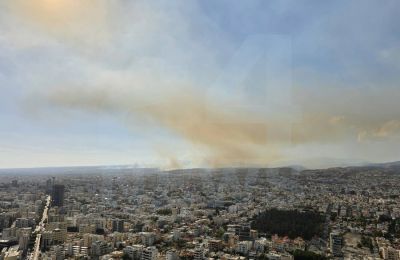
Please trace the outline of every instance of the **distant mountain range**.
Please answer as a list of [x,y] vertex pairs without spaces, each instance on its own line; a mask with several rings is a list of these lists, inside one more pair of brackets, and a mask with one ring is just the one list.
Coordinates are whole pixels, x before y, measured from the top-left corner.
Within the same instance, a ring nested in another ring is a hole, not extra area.
[[[157,168],[142,168],[130,165],[116,165],[114,166],[83,166],[61,167],[49,167],[27,168],[20,168],[0,169],[0,175],[9,174],[27,174],[31,175],[38,174],[114,174],[146,174],[164,171]],[[371,163],[348,165],[341,165],[323,168],[323,169],[346,168],[378,168],[400,171],[400,160],[395,162],[379,163]],[[191,168],[189,169],[184,169],[168,170],[167,172],[175,174],[193,172],[209,172],[216,169],[202,168]],[[273,167],[276,168],[290,168],[298,172],[305,170],[313,170],[299,165],[289,165],[284,167]],[[223,170],[229,173],[229,170],[234,170],[242,167],[232,167],[230,168],[219,168],[219,170]],[[257,167],[247,167],[250,168],[259,168]]]
[[9,174],[27,174],[31,175],[38,174],[55,174],[53,175],[62,174],[93,174],[116,174],[114,173],[123,174],[139,174],[148,173],[159,172],[160,170],[156,168],[142,168],[130,165],[116,165],[112,166],[82,166],[60,167],[49,167],[27,168],[18,168],[0,169],[0,175]]
[[392,169],[396,169],[400,170],[400,161],[395,161],[397,162],[380,163],[371,164],[367,164],[366,166],[371,167],[383,168]]

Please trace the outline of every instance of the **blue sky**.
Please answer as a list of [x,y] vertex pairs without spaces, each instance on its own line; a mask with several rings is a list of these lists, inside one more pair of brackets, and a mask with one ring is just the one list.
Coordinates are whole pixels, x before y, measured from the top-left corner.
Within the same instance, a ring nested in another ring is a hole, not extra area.
[[0,168],[45,166],[131,164],[172,168],[206,166],[302,164],[311,167],[322,167],[340,164],[399,160],[400,122],[399,110],[400,30],[397,12],[400,8],[398,1],[185,1],[90,1],[44,0],[28,1],[17,0],[1,2],[0,9]]

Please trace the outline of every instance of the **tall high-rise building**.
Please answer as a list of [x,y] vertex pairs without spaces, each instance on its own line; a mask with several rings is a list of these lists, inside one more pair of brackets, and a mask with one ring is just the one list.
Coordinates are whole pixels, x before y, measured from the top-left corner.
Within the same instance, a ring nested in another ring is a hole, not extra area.
[[64,198],[64,194],[65,186],[60,184],[55,184],[53,187],[53,205],[56,206],[61,207],[63,206]]
[[52,179],[48,179],[46,182],[46,193],[50,195],[52,195],[53,184]]
[[251,237],[250,236],[251,227],[250,223],[245,223],[241,224],[238,235],[239,235],[239,240],[244,241],[246,240],[250,240]]
[[235,235],[239,236],[239,240],[241,241],[250,240],[251,238],[250,234],[251,232],[251,227],[250,223],[241,223],[243,224],[229,225],[228,226],[228,232],[234,232],[235,234]]
[[124,220],[120,219],[113,219],[112,222],[112,231],[115,232],[124,232]]
[[51,248],[51,252],[54,258],[52,259],[59,260],[64,260],[65,258],[65,253],[64,246],[60,245],[56,245]]
[[204,258],[204,250],[203,245],[198,245],[200,244],[196,245],[194,253],[194,260],[203,260]]
[[127,255],[128,255],[130,259],[140,259],[142,258],[142,254],[145,247],[142,245],[131,245],[133,246],[128,246],[123,249],[123,252]]
[[339,232],[332,232],[330,235],[330,248],[333,256],[337,257],[338,256],[342,256],[342,251],[343,241],[342,237]]
[[150,247],[148,247],[143,250],[142,257],[143,260],[153,260],[157,259],[158,253],[158,251],[156,247],[152,246]]
[[168,250],[166,253],[166,258],[164,259],[169,260],[178,260],[180,259],[178,253],[177,254],[176,250]]
[[31,228],[22,228],[20,229],[19,242],[19,248],[20,250],[25,251],[27,250],[30,239],[31,232]]

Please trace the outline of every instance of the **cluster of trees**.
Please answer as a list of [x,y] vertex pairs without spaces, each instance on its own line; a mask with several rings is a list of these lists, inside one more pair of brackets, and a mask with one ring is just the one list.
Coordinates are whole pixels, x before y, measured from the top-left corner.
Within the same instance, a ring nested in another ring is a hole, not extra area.
[[361,236],[361,239],[359,243],[358,242],[358,247],[365,247],[369,248],[372,253],[373,251],[373,245],[372,241],[370,237],[366,236],[362,235],[364,236]]
[[[310,251],[296,250],[292,253],[294,260],[324,260],[328,258]],[[262,254],[259,256],[255,258],[258,260],[265,260],[269,259],[266,254]]]
[[392,219],[389,223],[388,230],[388,234],[389,238],[400,238],[400,218],[395,218],[397,219]]
[[318,213],[313,211],[301,212],[297,210],[289,210],[269,209],[262,213],[257,216],[252,223],[252,228],[264,233],[271,234],[277,234],[280,236],[287,236],[292,239],[299,237],[308,240],[312,239],[316,235],[320,236],[323,231],[323,225],[325,221],[324,216]]
[[323,256],[310,251],[296,250],[292,253],[294,257],[294,260],[323,260],[327,259],[327,258]]
[[163,208],[165,209],[161,209],[157,210],[157,214],[162,215],[170,215],[172,214],[172,210],[169,208]]
[[388,215],[384,214],[382,215],[380,215],[378,219],[379,224],[380,223],[384,222],[388,222],[392,221],[392,217]]

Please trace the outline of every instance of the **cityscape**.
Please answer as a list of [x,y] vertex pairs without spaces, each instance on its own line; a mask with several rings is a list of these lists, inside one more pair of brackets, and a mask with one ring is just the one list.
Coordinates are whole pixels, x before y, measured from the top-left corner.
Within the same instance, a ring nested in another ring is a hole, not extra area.
[[121,167],[89,167],[43,170],[55,172],[53,175],[32,173],[27,170],[2,170],[0,188],[1,259],[187,259],[398,259],[400,251],[400,163],[391,163],[363,166],[312,170],[293,168],[234,168],[173,170],[167,171],[149,168]]
[[0,260],[378,260],[400,260],[400,0],[394,0],[116,0],[0,0]]

